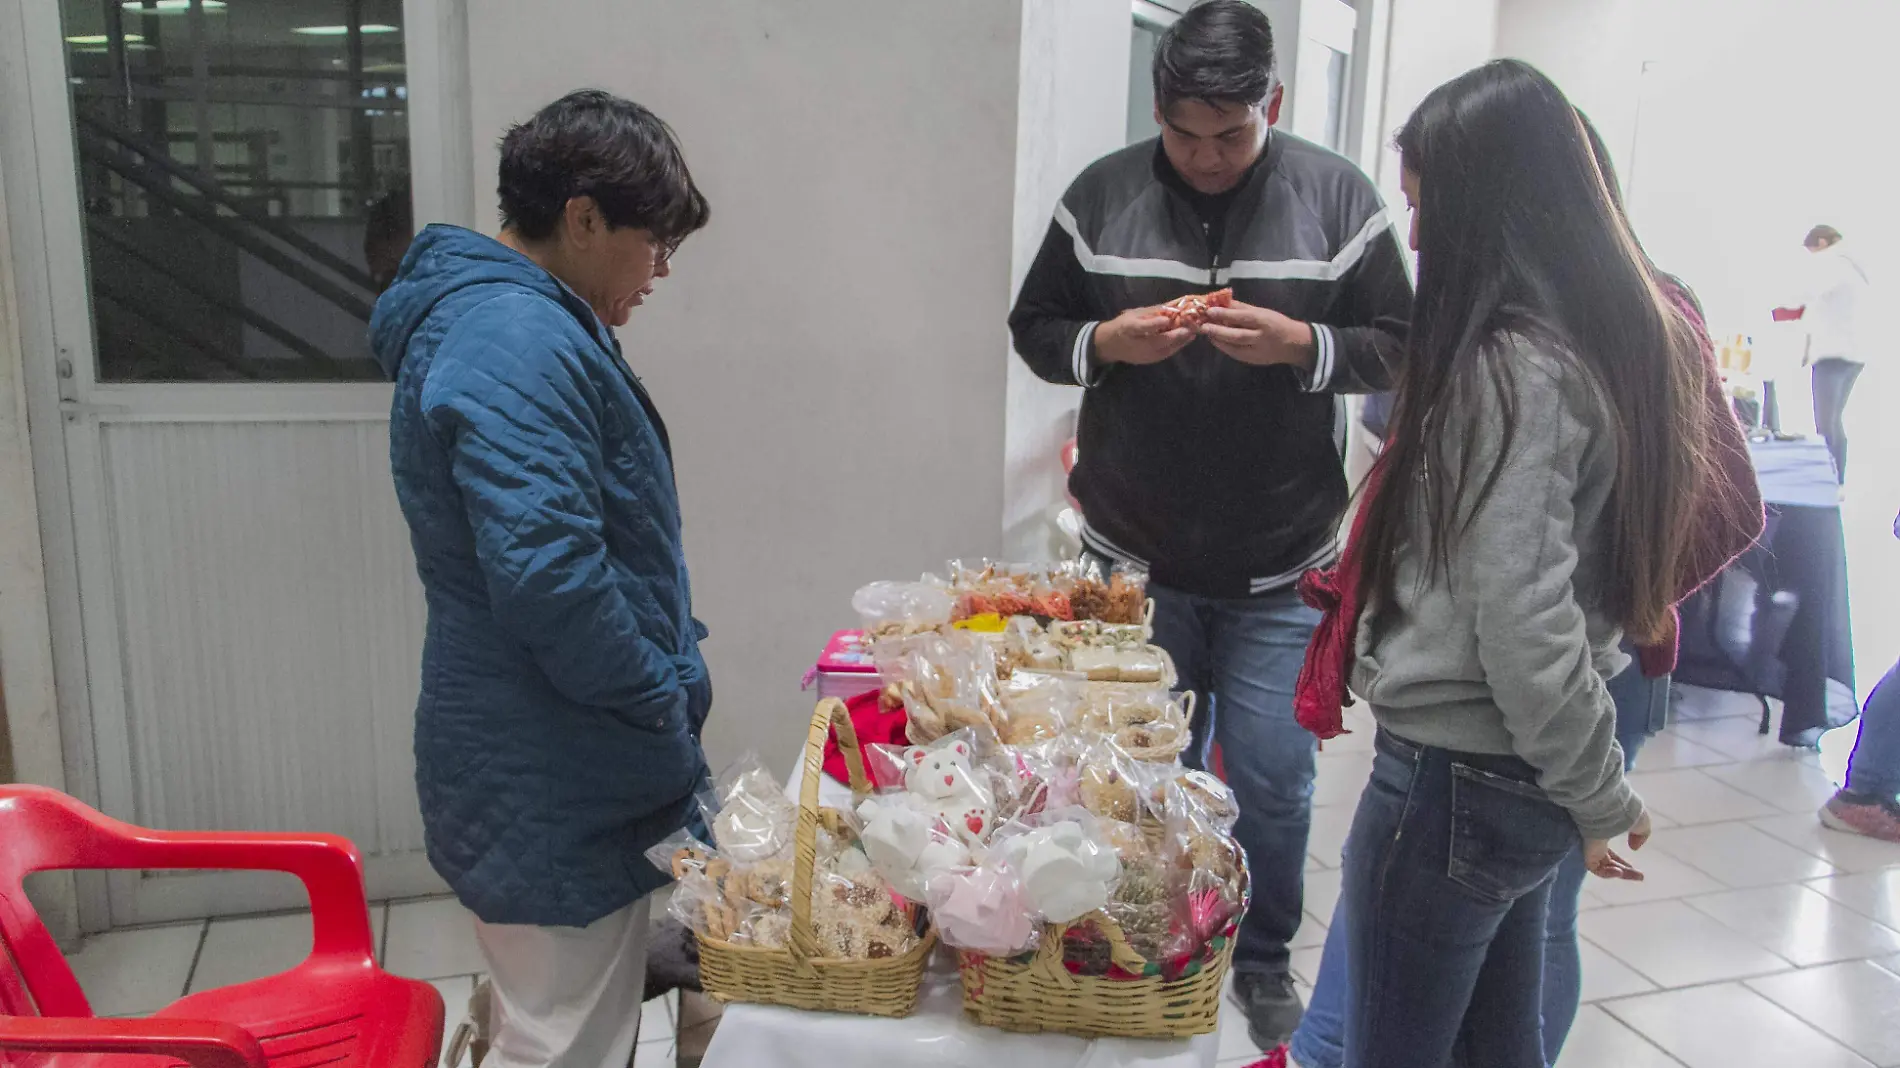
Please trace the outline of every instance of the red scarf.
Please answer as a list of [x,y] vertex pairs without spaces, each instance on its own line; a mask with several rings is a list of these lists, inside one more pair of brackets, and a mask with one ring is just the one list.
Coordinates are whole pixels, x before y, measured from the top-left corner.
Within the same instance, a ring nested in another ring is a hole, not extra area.
[[1342,555],[1333,568],[1308,570],[1300,579],[1299,592],[1306,603],[1324,614],[1311,639],[1295,686],[1294,705],[1297,721],[1323,741],[1345,733],[1342,710],[1354,703],[1348,687],[1362,605],[1358,582],[1360,571],[1359,562],[1370,505],[1379,490],[1385,461],[1382,456],[1367,476],[1359,511],[1355,516]]

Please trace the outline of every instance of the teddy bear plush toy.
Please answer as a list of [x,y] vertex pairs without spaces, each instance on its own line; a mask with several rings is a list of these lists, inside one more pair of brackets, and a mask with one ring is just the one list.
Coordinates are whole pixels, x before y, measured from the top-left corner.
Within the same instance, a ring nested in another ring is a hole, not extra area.
[[971,746],[961,739],[948,741],[933,747],[914,746],[905,751],[905,787],[908,792],[923,800],[925,810],[935,813],[955,835],[970,845],[982,844],[992,827],[993,811],[989,800],[979,786],[971,761]]
[[972,763],[972,749],[966,738],[953,736],[931,745],[888,751],[893,759],[902,759],[904,791],[864,800],[857,811],[863,826],[859,836],[872,865],[900,894],[912,900],[923,900],[924,886],[938,874],[966,867],[972,862],[972,847],[982,847],[994,827],[995,811]]

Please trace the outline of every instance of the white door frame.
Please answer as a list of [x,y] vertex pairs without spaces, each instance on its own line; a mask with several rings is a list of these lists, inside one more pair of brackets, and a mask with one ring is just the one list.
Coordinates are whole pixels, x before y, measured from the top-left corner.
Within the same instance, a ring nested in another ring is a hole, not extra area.
[[[113,597],[82,597],[79,560],[110,561],[102,487],[84,473],[100,471],[97,434],[66,433],[73,423],[139,420],[304,421],[386,418],[391,387],[380,384],[247,385],[240,394],[218,385],[97,385],[89,296],[83,284],[85,251],[58,4],[38,0],[0,0],[0,171],[5,178],[37,510],[44,563],[66,792],[111,813],[134,812],[123,689],[92,685],[89,665],[119,663]],[[471,223],[473,195],[465,12],[461,0],[405,0],[412,172],[416,220]],[[84,873],[78,878],[80,927],[91,932],[112,926],[111,874]],[[138,413],[118,410],[132,394],[141,399]]]

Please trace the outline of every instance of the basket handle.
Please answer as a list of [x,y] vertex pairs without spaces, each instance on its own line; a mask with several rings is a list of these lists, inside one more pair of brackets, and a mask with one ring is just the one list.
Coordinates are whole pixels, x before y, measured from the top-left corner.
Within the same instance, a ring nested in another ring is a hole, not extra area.
[[1145,600],[1142,616],[1142,625],[1146,630],[1150,639],[1153,634],[1153,623],[1156,613],[1156,601],[1150,597]]
[[1197,691],[1189,690],[1184,693],[1182,701],[1185,716],[1191,726],[1197,705]]
[[818,798],[826,740],[834,725],[850,777],[854,803],[868,795],[871,787],[865,774],[860,746],[845,703],[834,698],[821,701],[813,712],[805,749],[793,862],[792,921],[788,948],[795,963],[808,970],[808,960],[824,956],[811,927],[811,903],[816,855],[816,834],[820,820]]
[[1097,910],[1069,924],[1046,926],[1032,966],[1036,970],[1065,989],[1074,989],[1078,984],[1077,977],[1064,966],[1064,937],[1069,929],[1086,921],[1091,922],[1109,941],[1111,962],[1132,974],[1141,975],[1149,963],[1128,942],[1122,929],[1105,911]]
[[1178,668],[1172,656],[1165,647],[1157,646],[1151,646],[1158,651],[1164,668],[1162,682],[1170,691],[1181,682]]

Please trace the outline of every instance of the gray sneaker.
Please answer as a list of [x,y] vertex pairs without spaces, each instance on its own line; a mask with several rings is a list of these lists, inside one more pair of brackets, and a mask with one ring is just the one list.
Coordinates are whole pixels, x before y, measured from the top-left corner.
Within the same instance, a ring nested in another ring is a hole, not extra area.
[[1285,973],[1240,973],[1235,975],[1231,998],[1247,1018],[1249,1039],[1261,1050],[1271,1050],[1289,1040],[1303,1018],[1304,1006],[1295,988],[1292,977]]

